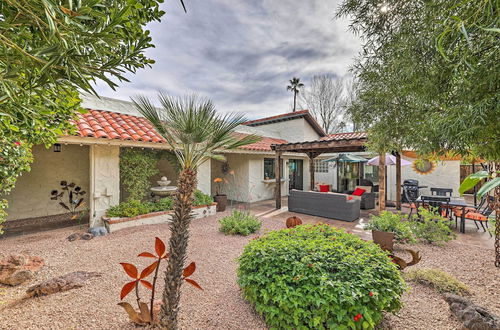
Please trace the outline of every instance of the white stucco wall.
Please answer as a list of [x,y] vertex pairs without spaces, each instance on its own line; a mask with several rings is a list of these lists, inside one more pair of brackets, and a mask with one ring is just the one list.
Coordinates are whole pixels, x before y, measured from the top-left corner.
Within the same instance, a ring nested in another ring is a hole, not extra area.
[[263,132],[267,132],[267,136],[274,136],[286,140],[290,142],[299,142],[317,140],[319,136],[304,118],[300,118],[286,121],[256,126],[259,130]]
[[248,155],[236,154],[225,154],[226,160],[229,164],[231,173],[223,174],[221,168],[224,162],[212,160],[211,167],[211,177],[212,187],[211,189],[212,195],[216,195],[216,185],[213,181],[216,177],[226,179],[228,183],[224,184],[223,187],[222,193],[226,194],[229,200],[245,202],[250,199],[249,182],[249,162]]
[[101,218],[109,207],[119,204],[120,194],[119,159],[119,146],[91,145],[90,147],[91,179],[91,191],[93,191],[90,224],[92,226],[98,226],[103,225]]
[[197,188],[201,191],[206,194],[211,194],[211,161],[212,160],[208,159],[200,166],[199,166],[197,174],[197,182],[198,180]]
[[[419,185],[428,186],[428,188],[423,188],[420,190],[420,194],[425,195],[431,195],[430,189],[431,187],[444,188],[449,188],[453,189],[453,196],[459,197],[458,189],[460,185],[460,161],[455,160],[453,161],[440,161],[436,162],[436,168],[431,173],[422,175],[413,170],[412,165],[402,166],[402,182],[406,179],[415,179],[419,181]],[[395,166],[388,166],[388,198],[391,200],[395,200],[396,179],[395,178]],[[416,159],[405,157],[401,157],[412,162]]]
[[[89,149],[87,146],[69,145],[62,145],[62,152],[53,152],[52,148],[47,149],[43,146],[38,145],[33,148],[34,160],[31,166],[31,171],[24,173],[19,177],[13,190],[6,198],[9,204],[7,220],[14,220],[68,213],[58,203],[58,201],[50,200],[50,192],[55,189],[60,190],[60,181],[65,180],[69,182],[73,182],[87,192],[84,201],[88,206],[89,190]],[[68,197],[65,193],[64,200]]]

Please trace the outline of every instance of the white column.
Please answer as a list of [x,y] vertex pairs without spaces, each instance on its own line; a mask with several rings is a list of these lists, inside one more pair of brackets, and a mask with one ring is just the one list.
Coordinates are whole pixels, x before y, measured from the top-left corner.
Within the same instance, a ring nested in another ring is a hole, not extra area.
[[198,184],[197,189],[198,189],[204,193],[210,195],[211,193],[211,161],[209,158],[208,160],[204,162],[201,166],[199,166],[197,173],[197,178]]
[[90,226],[93,227],[103,225],[101,218],[109,207],[119,204],[120,188],[119,165],[119,146],[95,145],[90,145],[90,186],[91,190],[90,201]]

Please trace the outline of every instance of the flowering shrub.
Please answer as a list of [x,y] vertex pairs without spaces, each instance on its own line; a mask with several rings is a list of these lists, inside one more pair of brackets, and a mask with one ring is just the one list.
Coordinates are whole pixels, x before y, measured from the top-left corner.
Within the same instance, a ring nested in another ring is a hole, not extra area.
[[260,238],[251,241],[246,247],[239,259],[238,282],[246,299],[255,306],[256,311],[263,315],[270,328],[317,329],[342,329],[346,328],[359,329],[373,329],[382,318],[384,311],[395,312],[401,308],[401,296],[405,289],[405,284],[395,264],[391,262],[387,254],[371,242],[366,242],[354,235],[324,224],[313,225],[304,225],[278,231],[273,231]]
[[444,243],[456,238],[455,234],[452,230],[452,222],[448,219],[438,214],[437,210],[429,209],[431,210],[421,207],[419,209],[419,216],[415,215],[411,222],[412,230],[414,234],[418,239],[430,244],[442,245]]

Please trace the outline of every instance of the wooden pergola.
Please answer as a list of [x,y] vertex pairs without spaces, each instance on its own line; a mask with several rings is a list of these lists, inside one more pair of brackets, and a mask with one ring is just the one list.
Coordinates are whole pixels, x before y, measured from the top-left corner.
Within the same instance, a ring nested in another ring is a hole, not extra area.
[[[276,179],[275,192],[276,208],[281,209],[281,188],[282,170],[280,165],[282,160],[282,153],[301,153],[306,154],[309,158],[310,186],[310,190],[314,190],[315,186],[315,182],[314,177],[315,173],[314,164],[314,159],[320,155],[326,153],[337,153],[360,152],[365,151],[365,147],[367,140],[367,134],[363,132],[357,133],[334,134],[315,141],[271,145],[271,149],[275,151],[275,173]],[[386,183],[385,154],[381,154],[379,168],[379,210],[384,210],[386,202],[385,197]],[[396,190],[398,207],[400,208],[400,200],[401,188],[400,184],[401,176],[400,166],[397,166],[397,178],[399,177]],[[400,160],[400,155],[398,154],[396,159]]]

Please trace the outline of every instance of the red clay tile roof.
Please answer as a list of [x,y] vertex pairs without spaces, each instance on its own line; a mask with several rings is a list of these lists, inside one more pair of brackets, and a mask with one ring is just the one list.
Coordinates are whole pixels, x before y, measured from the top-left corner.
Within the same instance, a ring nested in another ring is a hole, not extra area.
[[301,110],[299,111],[291,112],[274,116],[248,121],[242,124],[249,126],[258,126],[272,123],[301,118],[305,119],[321,137],[325,136],[326,134],[319,124],[309,112],[308,110]]
[[330,134],[324,137],[320,138],[320,141],[327,141],[342,140],[346,140],[363,139],[367,138],[367,133],[365,132],[350,132],[348,133],[342,133]]
[[[149,121],[144,118],[125,114],[105,111],[88,109],[88,113],[78,114],[78,118],[74,123],[77,128],[77,134],[82,137],[101,138],[124,140],[158,143],[166,143],[165,139],[156,131]],[[289,141],[266,137],[262,137],[262,141],[241,147],[240,149],[255,151],[271,151],[270,145],[286,143]],[[250,134],[238,133],[234,135],[245,136]]]
[[[262,139],[258,142],[240,147],[240,149],[248,150],[253,151],[272,151],[271,147],[269,147],[273,144],[281,144],[288,143],[288,141],[281,139],[266,137],[262,137]],[[243,137],[243,136],[247,136],[250,134],[240,133],[232,133],[236,136]]]
[[105,111],[88,109],[88,113],[78,114],[78,118],[75,122],[79,136],[84,137],[102,138],[124,140],[141,141],[145,142],[162,143],[166,142],[162,135],[158,134],[149,121],[144,118],[125,114]]

